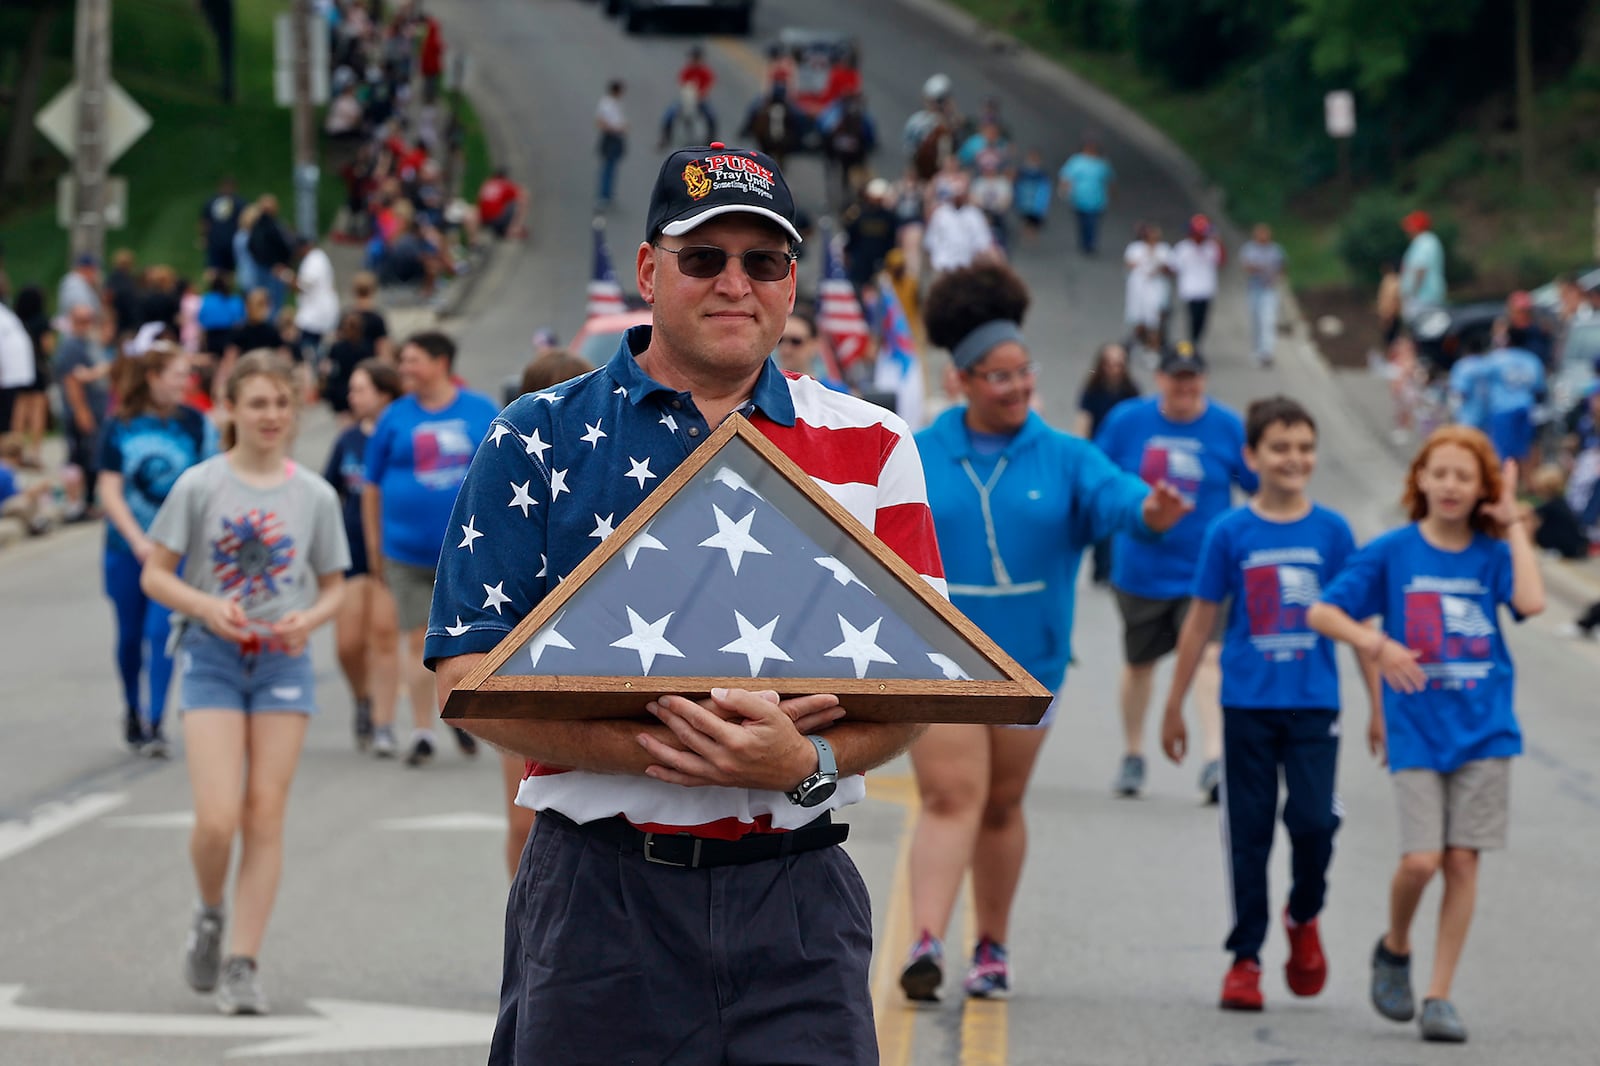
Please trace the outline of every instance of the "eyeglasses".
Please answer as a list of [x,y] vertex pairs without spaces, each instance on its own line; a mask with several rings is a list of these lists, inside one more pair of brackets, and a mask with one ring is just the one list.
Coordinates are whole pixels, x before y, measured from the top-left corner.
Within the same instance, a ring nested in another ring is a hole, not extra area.
[[785,335],[780,338],[780,343],[784,345],[795,346],[802,346],[808,342],[808,338],[791,335]]
[[982,372],[974,371],[968,371],[969,375],[980,379],[992,386],[1005,386],[1014,380],[1029,381],[1034,379],[1036,371],[1034,364],[1029,363],[1017,368],[1008,370],[995,370]]
[[[700,279],[716,278],[724,271],[730,255],[726,250],[713,246],[688,246],[676,249],[667,248],[658,244],[658,248],[678,257],[679,269],[685,276]],[[789,275],[791,263],[797,258],[793,253],[768,249],[752,249],[739,255],[745,272],[751,280],[766,282],[784,281]]]

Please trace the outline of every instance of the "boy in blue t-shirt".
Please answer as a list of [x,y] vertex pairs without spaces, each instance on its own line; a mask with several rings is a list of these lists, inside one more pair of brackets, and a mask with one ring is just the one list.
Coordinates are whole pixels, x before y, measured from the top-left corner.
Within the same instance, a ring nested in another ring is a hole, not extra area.
[[[1410,467],[1403,503],[1413,522],[1377,538],[1355,555],[1308,615],[1316,631],[1357,648],[1388,682],[1383,695],[1383,729],[1373,736],[1375,751],[1386,752],[1397,802],[1401,857],[1389,891],[1389,925],[1373,951],[1370,997],[1379,1014],[1399,1022],[1417,1015],[1410,978],[1410,929],[1424,891],[1437,873],[1444,883],[1433,969],[1419,1020],[1424,1040],[1462,1043],[1467,1033],[1449,995],[1475,907],[1480,853],[1504,847],[1508,828],[1510,761],[1523,747],[1513,704],[1514,670],[1499,623],[1500,609],[1508,605],[1519,620],[1544,610],[1543,577],[1517,498],[1516,462],[1500,464],[1484,433],[1456,424],[1433,431]],[[1381,614],[1381,631],[1361,624]]]
[[1180,635],[1176,668],[1162,729],[1163,750],[1180,763],[1188,746],[1182,706],[1223,603],[1229,604],[1222,654],[1223,768],[1221,795],[1235,922],[1225,946],[1235,957],[1222,985],[1220,1007],[1235,1010],[1262,1010],[1260,953],[1269,925],[1268,863],[1277,817],[1280,767],[1288,789],[1282,817],[1292,845],[1292,882],[1284,917],[1290,949],[1284,976],[1295,996],[1315,996],[1325,984],[1327,969],[1316,920],[1324,904],[1327,870],[1340,821],[1335,793],[1339,730],[1339,684],[1333,644],[1308,627],[1306,613],[1355,549],[1347,521],[1308,498],[1307,485],[1316,463],[1316,424],[1296,401],[1280,396],[1254,402],[1247,412],[1245,459],[1261,483],[1251,502],[1216,519],[1206,534],[1193,586],[1193,600]]

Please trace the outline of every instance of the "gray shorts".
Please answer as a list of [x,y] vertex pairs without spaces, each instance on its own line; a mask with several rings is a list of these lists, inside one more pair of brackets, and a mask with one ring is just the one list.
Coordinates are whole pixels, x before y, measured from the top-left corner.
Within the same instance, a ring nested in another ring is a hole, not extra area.
[[[1119,612],[1123,621],[1125,662],[1134,667],[1153,663],[1176,649],[1181,629],[1191,603],[1191,597],[1186,596],[1170,599],[1151,599],[1114,589]],[[1218,604],[1217,624],[1211,640],[1220,640],[1226,627],[1228,603]]]
[[435,569],[401,562],[385,556],[384,561],[385,582],[395,598],[398,626],[402,633],[425,628],[429,620],[436,573]]
[[1392,773],[1399,817],[1399,834],[1402,853],[1440,851],[1447,847],[1481,850],[1502,849],[1508,839],[1510,758],[1495,758],[1468,762],[1449,774],[1423,769],[1406,769]]

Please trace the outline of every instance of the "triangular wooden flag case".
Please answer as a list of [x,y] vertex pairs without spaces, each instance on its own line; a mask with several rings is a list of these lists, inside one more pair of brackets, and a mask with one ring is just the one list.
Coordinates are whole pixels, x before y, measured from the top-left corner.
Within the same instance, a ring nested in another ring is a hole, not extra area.
[[1052,695],[744,418],[733,414],[461,681],[446,703],[445,718],[624,718],[642,715],[644,704],[667,693],[702,699],[714,686],[775,690],[783,696],[836,693],[852,720],[1035,724]]

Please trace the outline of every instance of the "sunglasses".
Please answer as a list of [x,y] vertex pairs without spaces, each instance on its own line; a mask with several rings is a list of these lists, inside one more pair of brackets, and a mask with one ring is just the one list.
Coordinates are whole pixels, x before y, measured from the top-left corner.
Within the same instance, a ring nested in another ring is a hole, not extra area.
[[[658,249],[677,256],[680,270],[685,276],[698,279],[715,278],[723,272],[730,257],[729,252],[714,246],[687,246],[675,250],[657,244]],[[752,249],[739,255],[746,275],[753,281],[772,282],[784,281],[789,275],[791,263],[797,258],[793,253],[767,249]]]

